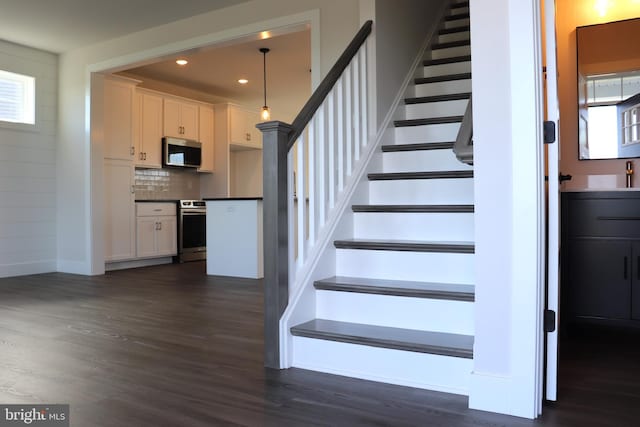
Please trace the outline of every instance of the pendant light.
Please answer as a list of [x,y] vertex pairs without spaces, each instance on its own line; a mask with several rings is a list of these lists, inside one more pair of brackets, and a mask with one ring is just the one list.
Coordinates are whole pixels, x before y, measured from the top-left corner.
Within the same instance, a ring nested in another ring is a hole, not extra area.
[[264,87],[264,104],[261,111],[261,117],[264,122],[270,120],[270,109],[267,105],[267,99],[266,84],[267,80],[266,73],[266,54],[271,50],[268,48],[260,48],[259,50],[263,55],[263,65]]

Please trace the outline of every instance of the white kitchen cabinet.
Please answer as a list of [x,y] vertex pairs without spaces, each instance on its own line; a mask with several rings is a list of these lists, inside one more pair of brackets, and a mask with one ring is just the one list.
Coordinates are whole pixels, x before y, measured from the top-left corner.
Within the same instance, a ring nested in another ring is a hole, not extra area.
[[162,160],[163,114],[163,97],[155,93],[138,89],[136,93],[135,98],[134,140],[135,144],[134,157],[134,162],[136,166],[147,168],[162,168]]
[[253,149],[262,149],[261,134],[255,126],[260,122],[260,118],[259,113],[231,104],[227,104],[227,113],[229,124],[229,142],[232,150]]
[[[257,111],[251,111],[245,108],[232,104],[215,104],[214,109],[214,138],[215,142],[214,149],[215,153],[214,164],[215,173],[211,176],[201,176],[201,194],[205,197],[262,197],[262,140],[261,133],[254,127],[259,121],[259,115]],[[243,134],[245,140],[241,141]],[[251,134],[248,138],[246,134]]]
[[201,104],[199,107],[199,141],[202,145],[202,159],[201,166],[198,170],[198,172],[214,172],[214,111],[213,106]]
[[164,97],[164,136],[169,136],[199,141],[198,128],[198,104],[179,98]]
[[176,205],[172,203],[136,203],[136,232],[137,254],[137,258],[147,258],[171,256],[177,255],[177,228]]
[[131,160],[133,157],[133,116],[135,87],[138,82],[129,79],[112,76],[105,76],[104,81],[104,158],[109,159]]
[[105,159],[104,164],[104,190],[105,198],[104,210],[105,226],[105,261],[110,262],[133,259],[136,255],[135,240],[135,229],[136,225],[135,210],[134,177],[134,168],[131,160],[121,160]]

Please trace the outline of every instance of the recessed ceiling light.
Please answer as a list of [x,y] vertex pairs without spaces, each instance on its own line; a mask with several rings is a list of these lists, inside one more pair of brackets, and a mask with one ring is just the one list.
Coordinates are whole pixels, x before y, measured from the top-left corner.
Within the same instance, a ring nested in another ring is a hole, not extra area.
[[185,59],[181,58],[181,59],[176,60],[176,64],[180,65],[181,66],[187,65],[188,63],[189,62]]
[[238,83],[244,85],[248,83],[248,80],[243,78],[241,79],[240,80],[239,78]]

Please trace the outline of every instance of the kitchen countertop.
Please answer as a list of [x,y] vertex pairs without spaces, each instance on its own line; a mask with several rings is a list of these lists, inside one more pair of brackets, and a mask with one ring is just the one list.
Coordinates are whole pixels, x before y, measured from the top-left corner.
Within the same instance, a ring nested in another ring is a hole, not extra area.
[[562,189],[561,192],[629,192],[640,191],[640,187],[636,187],[626,188],[578,188]]
[[137,199],[136,198],[135,203],[179,203],[180,200],[176,199],[167,199],[147,200],[139,200]]
[[207,201],[250,201],[263,200],[263,197],[227,197],[225,198],[205,198],[202,200]]

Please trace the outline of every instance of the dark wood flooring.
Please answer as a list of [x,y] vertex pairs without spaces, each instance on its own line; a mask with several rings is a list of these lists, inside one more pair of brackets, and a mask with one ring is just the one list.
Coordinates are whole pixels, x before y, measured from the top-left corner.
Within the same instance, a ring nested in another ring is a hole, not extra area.
[[543,417],[534,421],[470,410],[464,397],[371,382],[295,369],[279,371],[262,368],[262,290],[260,281],[205,276],[204,262],[112,272],[100,277],[49,274],[0,279],[0,403],[70,403],[72,426],[317,426],[532,426],[635,426],[640,414],[639,340],[622,352],[614,344],[594,348],[591,335],[574,334],[563,361],[559,403],[546,405]]

